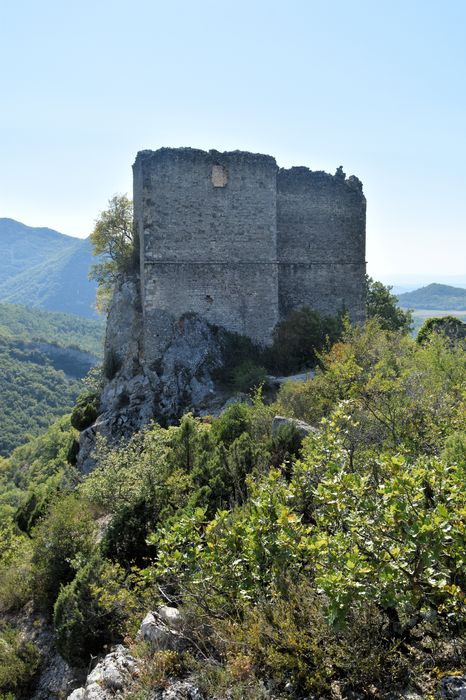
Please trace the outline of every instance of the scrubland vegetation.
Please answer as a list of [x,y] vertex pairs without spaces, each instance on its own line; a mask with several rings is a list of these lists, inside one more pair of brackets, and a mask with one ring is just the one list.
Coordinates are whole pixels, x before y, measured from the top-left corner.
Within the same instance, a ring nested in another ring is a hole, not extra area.
[[[186,414],[176,428],[151,425],[116,450],[99,440],[96,470],[83,478],[74,467],[77,433],[66,416],[45,433],[0,462],[0,610],[10,624],[2,623],[0,692],[26,697],[40,662],[33,647],[22,646],[12,621],[29,601],[54,624],[61,652],[71,664],[83,666],[107,644],[125,639],[144,666],[132,698],[146,698],[172,674],[195,673],[201,688],[236,698],[266,698],[269,691],[277,696],[326,696],[352,689],[379,697],[388,689],[420,685],[428,695],[430,682],[444,672],[460,671],[465,650],[466,526],[464,487],[466,472],[466,357],[463,340],[453,341],[432,329],[420,344],[401,331],[387,331],[374,319],[363,328],[344,328],[342,338],[320,354],[314,380],[285,383],[271,405],[256,391],[251,405],[233,404],[220,417],[199,419]],[[185,652],[155,652],[132,640],[145,612],[167,601],[183,610],[189,646]],[[272,437],[271,422],[276,414],[302,419],[317,428],[302,442],[291,424]]]

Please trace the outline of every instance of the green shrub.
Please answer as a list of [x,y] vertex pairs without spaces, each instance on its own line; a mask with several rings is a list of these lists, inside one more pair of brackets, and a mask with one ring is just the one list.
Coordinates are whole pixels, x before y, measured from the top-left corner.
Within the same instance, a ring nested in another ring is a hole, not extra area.
[[228,446],[230,444],[242,434],[248,431],[250,424],[250,409],[245,403],[235,403],[228,407],[214,422],[211,429],[211,435],[214,441],[219,443],[221,442]]
[[366,310],[368,319],[375,319],[384,330],[407,333],[412,329],[412,315],[411,311],[404,310],[398,307],[398,300],[396,296],[391,293],[392,286],[386,286],[366,275]]
[[31,642],[26,641],[18,630],[7,626],[0,630],[0,695],[4,694],[17,700],[30,698],[35,679],[40,668],[41,658],[37,647]]
[[325,598],[317,593],[309,581],[299,579],[288,583],[286,594],[272,593],[269,599],[261,602],[247,610],[241,623],[226,624],[218,623],[219,635],[228,640],[227,657],[238,649],[249,659],[257,676],[267,679],[275,691],[282,692],[287,688],[299,697],[313,695],[319,697],[330,696],[332,683],[343,678],[347,687],[363,689],[371,685],[387,684],[392,691],[394,687],[405,686],[408,675],[408,661],[398,653],[397,645],[388,643],[385,636],[386,628],[383,617],[375,606],[362,606],[351,611],[348,625],[342,629],[335,629],[327,623]]
[[267,375],[265,368],[250,360],[247,360],[233,370],[233,386],[235,390],[243,392],[248,392],[261,386],[266,381]]
[[99,556],[95,555],[88,564],[81,568],[72,582],[62,587],[54,606],[54,625],[57,635],[58,648],[63,657],[71,664],[77,666],[84,666],[88,664],[91,657],[101,652],[105,644],[119,640],[124,617],[123,612],[116,607],[110,610],[106,608],[100,603],[98,590],[106,582],[102,580],[103,564]]
[[143,566],[149,555],[150,550],[147,544],[148,532],[156,526],[158,517],[157,511],[153,504],[142,498],[125,506],[115,514],[107,529],[101,544],[102,552],[104,556],[118,562],[125,567],[133,565]]
[[417,337],[417,341],[419,344],[423,344],[429,341],[433,334],[442,334],[448,338],[452,343],[466,339],[466,324],[456,317],[450,316],[444,316],[446,317],[434,318],[430,318],[425,320],[418,333]]
[[77,558],[89,556],[93,548],[93,540],[94,524],[90,514],[83,502],[74,494],[69,494],[56,499],[52,504],[48,513],[38,524],[33,533],[33,576],[35,601],[50,615],[61,586],[70,582],[74,577],[76,567],[80,565]]
[[281,373],[291,373],[306,369],[316,364],[318,353],[329,343],[333,343],[341,336],[343,329],[342,317],[336,317],[326,316],[308,307],[292,310],[285,319],[278,322],[274,329],[272,336],[273,342],[271,347],[265,351],[266,364],[271,370]]
[[303,439],[297,428],[293,423],[282,425],[277,433],[272,439],[272,452],[271,461],[274,466],[279,467],[285,463],[290,464],[292,460],[296,458],[300,451]]
[[93,394],[86,393],[79,396],[71,414],[71,425],[77,430],[82,431],[94,423],[98,415],[100,403],[100,396]]
[[17,534],[13,527],[0,527],[0,613],[17,611],[25,605],[31,596],[31,544],[29,538]]

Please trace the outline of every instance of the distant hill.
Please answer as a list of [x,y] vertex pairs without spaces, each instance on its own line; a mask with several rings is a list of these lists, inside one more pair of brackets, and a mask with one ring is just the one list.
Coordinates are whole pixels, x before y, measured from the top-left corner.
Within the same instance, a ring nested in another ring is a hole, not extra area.
[[90,240],[70,237],[48,228],[33,228],[11,219],[0,218],[0,301],[75,314],[90,318],[97,318],[94,306],[96,287],[95,283],[88,280],[88,270],[93,261]]
[[81,379],[101,357],[104,325],[102,321],[91,320],[61,313],[55,313],[0,303],[0,455],[8,455],[14,448],[45,429],[58,417],[71,410],[77,395],[81,389]]
[[466,289],[437,283],[433,283],[416,290],[398,295],[399,306],[403,308],[461,311],[466,311]]
[[104,321],[81,318],[68,314],[28,308],[23,306],[0,303],[0,337],[12,339],[43,342],[54,344],[64,349],[76,349],[92,355],[96,358],[101,358],[105,325]]

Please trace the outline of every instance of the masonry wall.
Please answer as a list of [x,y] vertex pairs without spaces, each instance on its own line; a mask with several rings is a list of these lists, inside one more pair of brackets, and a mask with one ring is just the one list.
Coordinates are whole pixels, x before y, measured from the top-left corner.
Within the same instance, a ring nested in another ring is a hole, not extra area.
[[138,154],[134,167],[134,195],[135,219],[140,231],[142,296],[146,339],[146,355],[159,353],[169,319],[190,311],[197,312],[211,322],[251,337],[261,343],[267,342],[278,317],[278,289],[276,225],[276,163],[272,157],[241,152],[221,153],[214,151],[206,152],[193,149],[161,149],[155,152],[144,151]]
[[294,307],[308,305],[330,315],[337,313],[344,307],[348,310],[353,321],[363,320],[365,315],[365,226],[366,202],[360,181],[354,177],[346,178],[341,171],[334,176],[321,172],[313,172],[301,166],[287,170],[281,169],[277,176],[277,249],[279,264],[278,288],[279,292],[279,313],[282,318]]

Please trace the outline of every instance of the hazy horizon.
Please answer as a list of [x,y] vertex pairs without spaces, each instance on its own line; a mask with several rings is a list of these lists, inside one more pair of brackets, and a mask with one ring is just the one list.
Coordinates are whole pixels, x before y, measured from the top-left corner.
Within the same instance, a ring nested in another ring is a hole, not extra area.
[[2,31],[0,54],[7,69],[0,78],[4,105],[0,117],[0,215],[34,226],[45,226],[79,238],[89,235],[95,219],[115,192],[131,193],[131,166],[138,150],[166,146],[226,150],[248,150],[273,155],[280,166],[302,165],[333,173],[339,165],[362,180],[367,201],[367,256],[370,275],[394,284],[394,278],[466,278],[465,118],[466,96],[461,86],[466,68],[466,6],[456,0],[443,7],[429,1],[349,4],[338,0],[331,5],[307,0],[239,2],[221,4],[208,0],[195,4],[176,0],[169,4],[144,0],[132,5],[121,0],[94,4],[87,0],[74,7],[51,0],[39,4],[29,0],[1,7]]

